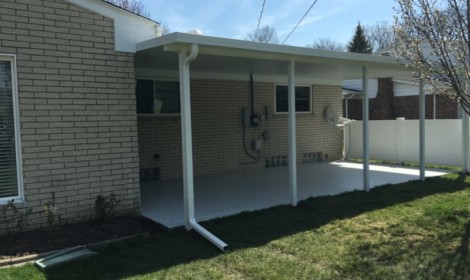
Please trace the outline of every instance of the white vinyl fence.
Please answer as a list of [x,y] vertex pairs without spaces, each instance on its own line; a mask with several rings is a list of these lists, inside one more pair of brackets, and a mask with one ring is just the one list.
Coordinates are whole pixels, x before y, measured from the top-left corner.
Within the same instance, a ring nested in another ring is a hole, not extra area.
[[[378,120],[374,121],[369,121],[370,155],[370,160],[379,160],[399,162],[419,162],[419,120]],[[425,159],[426,163],[438,164],[456,166],[460,166],[462,161],[462,153],[461,120],[449,120],[426,120],[426,130]],[[362,158],[362,121],[352,121],[344,126],[345,140],[345,158]]]

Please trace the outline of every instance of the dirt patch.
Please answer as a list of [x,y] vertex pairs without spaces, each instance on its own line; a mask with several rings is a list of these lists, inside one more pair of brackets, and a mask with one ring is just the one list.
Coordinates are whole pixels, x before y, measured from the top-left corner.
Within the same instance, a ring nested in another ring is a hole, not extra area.
[[106,240],[118,238],[148,232],[146,233],[157,234],[164,232],[164,228],[142,217],[116,217],[107,221],[102,227],[97,222],[93,221],[62,225],[55,230],[36,230],[0,236],[0,259],[4,258],[17,257],[33,254],[37,254],[65,248],[94,243]]

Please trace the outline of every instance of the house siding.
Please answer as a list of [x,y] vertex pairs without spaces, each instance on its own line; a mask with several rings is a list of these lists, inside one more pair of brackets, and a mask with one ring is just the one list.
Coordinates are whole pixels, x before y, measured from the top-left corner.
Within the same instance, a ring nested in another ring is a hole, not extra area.
[[[250,84],[246,81],[212,80],[191,80],[192,121],[194,166],[194,170],[196,175],[265,168],[265,157],[288,155],[288,122],[287,114],[274,114],[259,126],[246,128],[246,146],[250,153],[257,156],[251,149],[251,139],[262,139],[262,133],[268,130],[270,137],[263,144],[258,161],[252,159],[245,154],[243,146],[243,140],[242,109],[250,109]],[[341,99],[341,86],[334,86],[312,85],[312,113],[297,113],[297,163],[302,165],[303,153],[322,152],[328,155],[328,161],[342,158],[343,134],[342,129],[334,126],[326,121],[323,116],[324,109],[328,106],[339,114],[342,110]],[[149,117],[143,116],[138,118],[138,125],[140,160],[140,167],[144,169],[159,168],[161,179],[165,179],[182,176],[181,128],[179,116],[167,116]],[[265,107],[268,106],[274,113],[274,83],[254,82],[254,97],[255,113],[265,115]]]
[[17,58],[18,85],[25,202],[19,206],[32,209],[34,213],[28,221],[31,228],[45,225],[45,215],[38,214],[49,200],[54,203],[63,221],[70,222],[92,218],[94,214],[95,196],[115,194],[119,201],[117,212],[125,214],[138,214],[140,201],[137,130],[137,121],[134,90],[135,86],[133,54],[114,51],[114,34],[113,21],[64,1],[56,0],[1,0],[0,5],[0,53],[15,54]]

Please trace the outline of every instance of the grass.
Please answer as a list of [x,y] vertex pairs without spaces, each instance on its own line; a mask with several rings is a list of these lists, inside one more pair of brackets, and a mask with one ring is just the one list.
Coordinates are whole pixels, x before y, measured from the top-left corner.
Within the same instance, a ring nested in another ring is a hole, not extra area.
[[98,256],[51,269],[44,274],[30,265],[0,270],[0,279],[206,279],[470,279],[469,239],[470,235],[470,178],[456,173],[441,177],[430,178],[425,182],[416,181],[397,185],[389,185],[374,189],[367,193],[355,192],[335,196],[314,198],[300,203],[298,207],[281,206],[261,211],[246,213],[205,223],[206,227],[233,247],[229,253],[222,253],[198,235],[179,229],[161,235],[141,237],[111,245],[100,250]]

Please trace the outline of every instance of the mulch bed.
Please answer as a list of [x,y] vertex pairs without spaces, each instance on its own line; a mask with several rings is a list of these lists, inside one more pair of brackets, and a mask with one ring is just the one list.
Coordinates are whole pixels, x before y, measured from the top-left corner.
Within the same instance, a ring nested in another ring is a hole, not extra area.
[[0,235],[0,259],[23,256],[33,254],[37,254],[87,244],[143,233],[157,234],[165,231],[164,228],[142,217],[135,217],[118,217],[107,220],[105,224],[101,227],[97,222],[93,221],[62,225],[53,231],[49,230],[37,230],[11,234],[7,235]]

